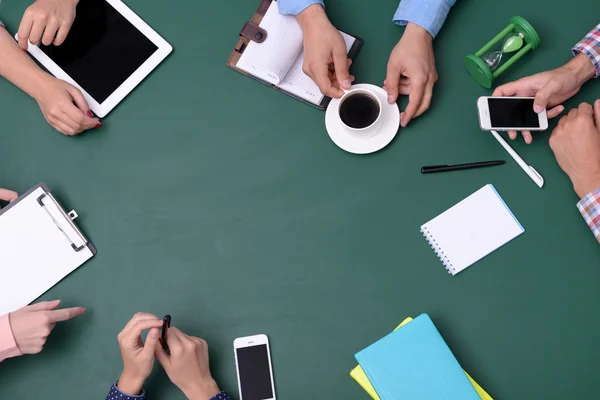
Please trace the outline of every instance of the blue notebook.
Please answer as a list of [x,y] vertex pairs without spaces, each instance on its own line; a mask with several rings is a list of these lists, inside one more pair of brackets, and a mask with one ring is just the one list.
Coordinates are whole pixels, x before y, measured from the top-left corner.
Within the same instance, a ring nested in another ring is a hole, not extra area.
[[480,400],[479,396],[463,370],[427,314],[422,314],[410,323],[388,335],[354,356],[363,369],[381,399],[388,400]]

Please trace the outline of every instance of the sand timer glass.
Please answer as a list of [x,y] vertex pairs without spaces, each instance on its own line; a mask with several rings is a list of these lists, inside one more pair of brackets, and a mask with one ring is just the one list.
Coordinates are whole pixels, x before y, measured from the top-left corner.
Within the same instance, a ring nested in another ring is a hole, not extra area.
[[[466,68],[472,77],[482,86],[488,89],[492,87],[494,80],[526,53],[538,47],[540,43],[540,38],[532,26],[523,18],[516,16],[511,18],[508,26],[474,54],[467,55],[464,60]],[[497,44],[502,43],[498,50],[492,50]]]

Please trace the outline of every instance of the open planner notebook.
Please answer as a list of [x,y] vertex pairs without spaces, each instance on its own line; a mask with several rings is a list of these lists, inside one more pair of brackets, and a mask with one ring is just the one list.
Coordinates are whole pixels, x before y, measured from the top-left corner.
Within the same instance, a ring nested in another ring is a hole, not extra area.
[[[229,66],[241,72],[273,87],[289,95],[321,109],[326,107],[330,99],[323,95],[316,84],[302,71],[303,59],[303,31],[294,16],[280,15],[277,1],[263,0],[253,19],[245,25],[240,34],[241,38],[228,62]],[[362,40],[341,32],[343,38],[345,42],[349,58],[354,58],[362,43]]]
[[493,185],[489,184],[422,226],[421,231],[450,274],[455,275],[523,233],[524,229],[495,189]]

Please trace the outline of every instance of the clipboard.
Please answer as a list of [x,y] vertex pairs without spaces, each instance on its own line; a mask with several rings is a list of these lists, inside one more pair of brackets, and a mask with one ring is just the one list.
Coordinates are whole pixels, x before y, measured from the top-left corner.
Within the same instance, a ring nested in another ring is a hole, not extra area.
[[43,294],[84,263],[97,254],[97,250],[76,225],[74,221],[78,216],[74,210],[66,212],[45,183],[40,183],[25,193],[0,211],[0,315],[6,314],[29,304]]
[[[331,100],[331,97],[324,96],[320,104],[315,104],[302,98],[258,77],[252,75],[237,67],[237,64],[249,43],[252,41],[261,44],[268,38],[268,32],[259,26],[264,16],[272,2],[277,0],[261,0],[261,3],[250,21],[246,22],[239,33],[240,38],[237,43],[227,62],[228,66],[233,69],[264,84],[273,88],[304,103],[321,110],[325,110]],[[348,53],[348,58],[354,61],[358,53],[364,42],[360,37],[344,32],[348,35],[353,37],[355,41]]]

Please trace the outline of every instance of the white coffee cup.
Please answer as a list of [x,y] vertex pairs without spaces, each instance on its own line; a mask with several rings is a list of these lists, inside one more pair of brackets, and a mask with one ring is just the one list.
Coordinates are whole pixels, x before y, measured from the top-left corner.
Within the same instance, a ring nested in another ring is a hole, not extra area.
[[[359,133],[362,135],[368,136],[377,133],[381,126],[382,120],[382,104],[377,94],[372,91],[365,89],[352,89],[344,92],[345,93],[341,98],[338,104],[338,108],[337,110],[340,121],[345,128],[351,131]],[[361,128],[352,127],[347,125],[343,120],[341,116],[341,111],[342,107],[347,99],[352,96],[361,94],[369,97],[375,101],[378,107],[379,111],[377,118],[369,125]]]

